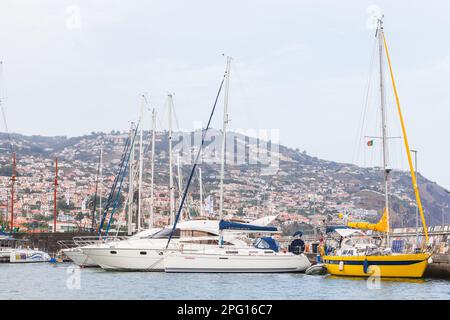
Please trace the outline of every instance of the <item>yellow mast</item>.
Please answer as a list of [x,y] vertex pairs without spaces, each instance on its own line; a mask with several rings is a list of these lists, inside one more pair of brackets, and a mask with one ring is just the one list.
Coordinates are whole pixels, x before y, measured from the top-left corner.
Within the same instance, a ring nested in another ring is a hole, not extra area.
[[425,245],[428,244],[428,232],[423,210],[415,173],[413,166],[411,154],[406,132],[406,129],[400,105],[398,94],[394,77],[390,58],[385,36],[383,32],[383,38],[385,50],[386,54],[392,83],[398,111],[402,129],[404,142],[406,150],[413,186],[417,203],[421,217],[422,224],[425,236],[426,241]]

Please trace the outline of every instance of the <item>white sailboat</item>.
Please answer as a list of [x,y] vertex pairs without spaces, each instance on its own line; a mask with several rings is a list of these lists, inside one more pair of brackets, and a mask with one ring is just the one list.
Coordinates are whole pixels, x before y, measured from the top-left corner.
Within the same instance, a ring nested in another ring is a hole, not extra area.
[[[279,233],[275,227],[253,225],[222,220],[219,222],[220,236],[224,238],[220,243],[208,248],[206,247],[196,251],[186,250],[182,241],[178,242],[178,250],[165,253],[164,261],[164,268],[166,272],[211,273],[264,273],[287,272],[302,272],[312,265],[304,254],[297,254],[280,252],[278,243],[270,236],[262,237],[255,239],[252,245],[248,243],[248,233],[266,234]],[[238,244],[230,245],[227,240],[230,237],[236,239],[244,234],[247,241],[241,241],[242,246]]]
[[228,101],[231,59],[227,56],[227,62],[225,74],[224,112],[223,119],[222,144],[220,183],[220,209],[219,213],[220,217],[219,230],[220,236],[219,243],[213,247],[201,249],[194,252],[184,250],[184,246],[180,242],[178,248],[179,250],[166,253],[164,260],[164,267],[166,272],[228,272],[232,273],[241,272],[259,273],[262,272],[298,272],[305,271],[310,265],[308,258],[303,254],[284,253],[279,251],[279,246],[273,238],[267,237],[257,239],[253,246],[243,241],[244,246],[231,246],[225,243],[230,231],[232,233],[242,231],[259,233],[264,232],[277,232],[276,227],[266,227],[262,229],[248,224],[237,223],[223,220],[224,194],[223,182],[224,178],[226,131],[228,120]]

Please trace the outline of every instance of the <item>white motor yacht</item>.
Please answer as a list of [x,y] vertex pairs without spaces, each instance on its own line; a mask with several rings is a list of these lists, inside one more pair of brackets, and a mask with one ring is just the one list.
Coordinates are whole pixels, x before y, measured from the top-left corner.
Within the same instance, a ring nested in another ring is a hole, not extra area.
[[[168,226],[155,234],[144,238],[131,238],[121,241],[104,243],[87,246],[81,248],[82,252],[105,270],[151,271],[164,271],[164,256],[166,253],[179,250],[178,244],[182,242],[184,251],[187,252],[217,247],[219,243],[219,220],[191,220],[179,223],[174,231],[173,236],[168,248],[166,249],[169,237],[172,232],[173,226]],[[222,240],[229,246],[246,246],[245,242],[231,234]]]
[[99,265],[90,258],[82,251],[82,247],[87,246],[97,245],[104,244],[110,242],[116,243],[125,239],[137,239],[146,238],[162,230],[161,228],[152,228],[140,232],[128,238],[126,237],[104,237],[100,236],[88,237],[76,237],[71,241],[59,241],[58,243],[62,248],[61,253],[68,257],[72,262],[81,267],[99,267]]

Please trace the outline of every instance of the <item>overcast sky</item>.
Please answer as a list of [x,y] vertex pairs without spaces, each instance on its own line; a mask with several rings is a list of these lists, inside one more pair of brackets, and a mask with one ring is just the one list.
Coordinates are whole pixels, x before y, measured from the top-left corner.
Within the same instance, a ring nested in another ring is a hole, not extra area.
[[[205,123],[225,66],[223,53],[233,56],[230,96],[230,129],[280,129],[280,144],[308,151],[311,155],[330,160],[368,165],[377,164],[369,150],[356,144],[361,133],[376,133],[377,91],[373,91],[366,129],[359,131],[374,43],[374,32],[367,23],[374,4],[385,13],[385,29],[409,135],[411,147],[419,150],[419,171],[430,179],[450,189],[450,141],[449,137],[450,101],[450,3],[443,1],[305,1],[295,0],[216,1],[212,0],[196,1],[88,0],[82,1],[2,0],[0,4],[0,58],[3,62],[2,91],[10,131],[25,134],[58,135],[76,136],[94,131],[126,130],[139,113],[139,95],[144,92],[148,94],[151,105],[157,107],[161,127],[165,126],[163,119],[164,100],[167,92],[175,92],[175,107],[180,127],[191,130],[197,120]],[[392,138],[390,147],[399,157],[395,162],[400,169],[407,169],[401,144]],[[393,96],[388,93],[388,104],[395,135],[398,127]],[[216,128],[221,126],[220,112],[213,123]]]

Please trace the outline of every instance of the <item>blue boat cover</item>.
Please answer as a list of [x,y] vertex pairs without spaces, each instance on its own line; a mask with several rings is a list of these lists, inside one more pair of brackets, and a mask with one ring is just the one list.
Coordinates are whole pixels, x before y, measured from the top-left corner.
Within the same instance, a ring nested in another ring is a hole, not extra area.
[[257,239],[257,240],[254,245],[256,248],[263,249],[270,249],[276,252],[280,251],[279,250],[279,247],[277,241],[271,237],[264,237]]
[[293,237],[300,236],[298,237],[302,237],[303,233],[302,231],[296,231],[293,235]]
[[259,231],[264,232],[262,231],[272,232],[276,232],[278,228],[271,226],[263,226],[253,225],[245,223],[231,222],[232,221],[221,220],[219,223],[219,229],[222,230],[238,230],[255,231]]

